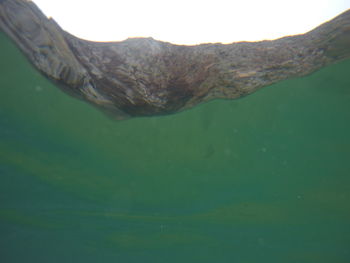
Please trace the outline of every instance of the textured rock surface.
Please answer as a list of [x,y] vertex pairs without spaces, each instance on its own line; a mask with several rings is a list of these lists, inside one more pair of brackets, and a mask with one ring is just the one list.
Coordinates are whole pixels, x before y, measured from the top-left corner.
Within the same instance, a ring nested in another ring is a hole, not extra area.
[[251,42],[242,42],[230,44],[215,43],[192,46],[184,46],[158,41],[151,38],[134,38],[119,42],[95,42],[79,39],[62,30],[55,21],[46,17],[32,2],[24,0],[1,0],[0,5],[0,27],[18,46],[36,68],[65,91],[74,96],[89,102],[119,119],[140,116],[148,116],[174,113],[212,99],[223,98],[234,99],[250,94],[258,89],[288,78],[307,75],[325,66],[350,57],[350,9],[332,20],[305,34],[287,37],[271,41]]

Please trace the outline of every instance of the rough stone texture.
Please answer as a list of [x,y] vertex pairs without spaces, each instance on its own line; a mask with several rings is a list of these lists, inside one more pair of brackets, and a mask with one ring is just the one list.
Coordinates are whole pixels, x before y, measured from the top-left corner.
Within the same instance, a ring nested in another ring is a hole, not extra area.
[[148,116],[174,113],[212,99],[219,98],[233,99],[247,95],[261,88],[285,79],[309,74],[325,66],[350,57],[350,9],[332,20],[303,35],[291,36],[271,41],[243,42],[228,44],[215,43],[192,46],[177,45],[148,38],[133,38],[118,42],[95,42],[79,39],[62,30],[55,21],[46,17],[33,2],[22,0],[1,0],[0,5],[0,27],[17,45],[36,68],[65,91],[74,96],[89,102],[119,119],[140,116]]

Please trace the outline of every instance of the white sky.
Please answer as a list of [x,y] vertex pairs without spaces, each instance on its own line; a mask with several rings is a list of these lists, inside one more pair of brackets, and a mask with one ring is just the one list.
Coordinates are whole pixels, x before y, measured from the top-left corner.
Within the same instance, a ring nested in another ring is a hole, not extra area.
[[163,0],[33,0],[47,15],[52,17],[67,31],[81,38],[98,41],[114,41],[123,40],[129,37],[149,37],[178,44],[194,44],[212,42],[220,42],[227,43],[246,40],[250,41],[266,39],[274,39],[279,37],[307,32],[322,23],[350,8],[350,0],[291,0],[287,1],[279,0],[178,0],[167,1]]

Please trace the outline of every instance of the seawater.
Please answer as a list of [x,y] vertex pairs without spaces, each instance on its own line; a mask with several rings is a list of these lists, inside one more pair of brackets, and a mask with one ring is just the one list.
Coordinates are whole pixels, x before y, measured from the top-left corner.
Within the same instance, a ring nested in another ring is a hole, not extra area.
[[243,99],[235,100],[217,100],[178,114],[163,117],[139,118],[120,122],[112,120],[88,104],[70,97],[59,90],[37,72],[11,42],[1,33],[0,67],[0,261],[6,263],[118,262],[127,263],[187,262],[288,263],[350,263],[350,80],[349,76],[350,60],[323,69],[307,77],[288,80],[265,88]]

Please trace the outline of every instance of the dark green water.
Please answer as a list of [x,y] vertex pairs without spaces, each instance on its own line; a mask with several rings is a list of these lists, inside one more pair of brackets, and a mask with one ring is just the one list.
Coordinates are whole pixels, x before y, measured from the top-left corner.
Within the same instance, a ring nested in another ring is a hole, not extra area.
[[350,60],[331,66],[305,78],[290,80],[264,89],[243,99],[234,101],[215,101],[173,116],[138,119],[120,122],[111,120],[92,107],[63,93],[37,73],[8,39],[0,35],[0,228],[0,262],[9,263],[115,262],[128,263],[188,262],[287,263],[350,263]]

